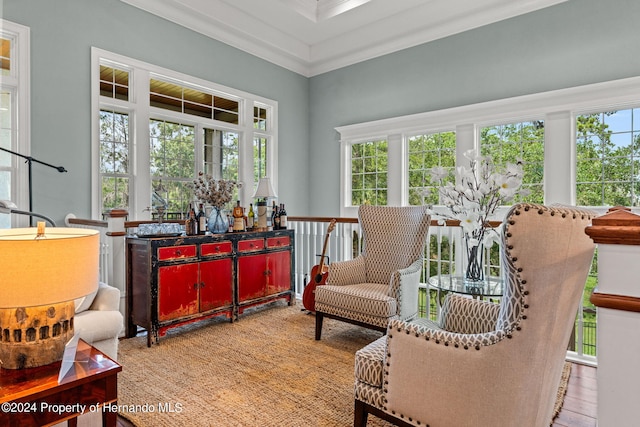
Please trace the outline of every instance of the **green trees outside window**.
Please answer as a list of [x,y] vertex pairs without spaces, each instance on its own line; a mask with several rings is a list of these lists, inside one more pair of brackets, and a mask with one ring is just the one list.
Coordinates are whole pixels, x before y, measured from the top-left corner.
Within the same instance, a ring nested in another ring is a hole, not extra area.
[[351,171],[351,201],[353,206],[357,206],[365,204],[378,205],[387,205],[387,197],[388,145],[386,140],[380,140],[353,144],[351,148],[351,162],[352,166]]

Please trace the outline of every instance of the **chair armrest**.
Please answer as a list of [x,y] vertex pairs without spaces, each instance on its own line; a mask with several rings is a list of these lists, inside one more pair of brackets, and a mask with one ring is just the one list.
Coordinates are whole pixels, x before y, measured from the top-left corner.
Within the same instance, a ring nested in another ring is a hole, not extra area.
[[[425,325],[397,320],[391,320],[388,327],[383,376],[385,409],[432,425],[472,425],[467,421],[459,423],[457,412],[479,414],[486,410],[494,411],[505,399],[505,395],[514,395],[518,389],[521,394],[524,386],[515,378],[520,374],[518,370],[505,372],[505,367],[513,363],[509,351],[513,340],[508,340],[502,331],[483,334],[458,334],[430,328]],[[495,392],[495,380],[506,376],[509,383],[499,390]],[[494,423],[480,423],[477,425],[498,425]],[[451,419],[452,424],[446,424]]]
[[392,273],[390,281],[389,296],[393,297],[397,300],[398,306],[398,314],[401,320],[409,320],[417,316],[418,304],[418,290],[422,268],[422,259],[418,259],[409,266],[403,269],[397,270]]
[[114,311],[119,311],[120,301],[120,290],[114,287],[108,285],[104,283],[100,283],[96,296],[89,310]]
[[476,334],[494,331],[496,326],[500,308],[499,304],[488,301],[484,301],[470,298],[455,294],[449,293],[445,299],[441,312],[440,325],[444,330],[457,333],[468,334]]
[[366,271],[364,256],[360,255],[352,260],[333,262],[329,265],[327,280],[327,284],[340,286],[367,282],[366,277]]

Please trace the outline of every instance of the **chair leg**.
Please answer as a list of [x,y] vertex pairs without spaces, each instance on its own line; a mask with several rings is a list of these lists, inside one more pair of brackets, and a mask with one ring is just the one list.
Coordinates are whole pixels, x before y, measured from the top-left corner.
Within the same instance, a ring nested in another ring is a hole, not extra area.
[[323,322],[323,314],[317,311],[316,310],[315,317],[315,340],[319,340],[321,339],[321,335]]
[[368,414],[366,406],[364,403],[356,399],[354,407],[354,420],[353,427],[366,427],[367,423]]

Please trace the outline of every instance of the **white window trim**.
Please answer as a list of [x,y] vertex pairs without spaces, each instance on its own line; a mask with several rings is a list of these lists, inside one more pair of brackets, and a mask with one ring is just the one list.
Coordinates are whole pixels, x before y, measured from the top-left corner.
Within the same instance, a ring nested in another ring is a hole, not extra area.
[[[100,218],[100,183],[99,164],[100,160],[99,121],[99,112],[101,108],[112,109],[130,114],[130,145],[135,152],[130,153],[131,166],[130,170],[132,183],[129,206],[129,220],[149,219],[152,213],[144,210],[150,203],[149,134],[149,118],[154,117],[186,124],[203,124],[218,129],[237,132],[239,136],[239,151],[238,180],[244,184],[238,193],[244,207],[252,202],[253,191],[253,140],[256,135],[267,137],[269,142],[267,149],[267,173],[277,193],[278,186],[278,128],[278,102],[272,100],[141,61],[97,48],[91,47],[92,118],[92,217]],[[200,87],[204,89],[226,94],[231,98],[239,100],[239,125],[204,119],[195,120],[184,114],[156,108],[149,106],[149,78],[155,75],[192,87]],[[129,102],[99,96],[99,70],[101,61],[112,62],[122,69],[131,70],[130,79]],[[267,131],[253,129],[253,108],[256,104],[261,107],[269,109]],[[201,156],[196,153],[196,161],[201,160]],[[199,131],[195,137],[201,138]]]
[[[575,119],[578,114],[638,107],[640,103],[640,76],[617,80],[534,94],[380,120],[349,125],[335,128],[340,134],[341,150],[341,216],[357,216],[357,207],[350,206],[350,144],[373,139],[387,139],[389,143],[389,173],[401,171],[401,178],[389,180],[388,194],[399,193],[399,204],[407,204],[406,148],[391,148],[391,140],[397,145],[406,146],[407,137],[421,133],[431,133],[455,130],[457,143],[456,154],[457,164],[464,162],[462,156],[465,151],[478,146],[479,130],[485,126],[538,119],[545,121],[545,152],[544,183],[545,204],[558,203],[575,204],[575,172],[576,164]],[[399,134],[401,143],[397,144]]]
[[[0,76],[0,85],[12,91],[13,96],[14,114],[12,114],[12,129],[16,129],[15,145],[9,149],[26,156],[31,156],[30,130],[30,28],[7,20],[0,19],[0,32],[6,37],[13,38],[12,49],[13,68],[10,76]],[[12,155],[12,177],[11,200],[22,210],[29,211],[29,203],[28,165],[20,158]],[[12,227],[26,227],[29,223],[29,217],[21,215],[12,215],[11,222]]]

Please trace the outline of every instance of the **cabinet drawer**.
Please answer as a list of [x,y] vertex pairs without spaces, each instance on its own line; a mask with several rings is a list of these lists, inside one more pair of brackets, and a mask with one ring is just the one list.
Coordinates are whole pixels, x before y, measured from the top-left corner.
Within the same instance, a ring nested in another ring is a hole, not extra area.
[[229,241],[221,241],[223,242],[209,243],[205,243],[200,245],[201,256],[207,256],[229,254],[232,252],[232,243]]
[[158,259],[162,261],[163,260],[167,260],[189,258],[196,257],[196,245],[186,245],[182,246],[165,247],[158,248]]
[[243,240],[238,242],[238,252],[247,252],[260,250],[264,249],[264,239],[254,239],[252,240]]
[[285,247],[290,245],[290,238],[287,236],[281,236],[277,237],[267,238],[267,248],[270,248]]

